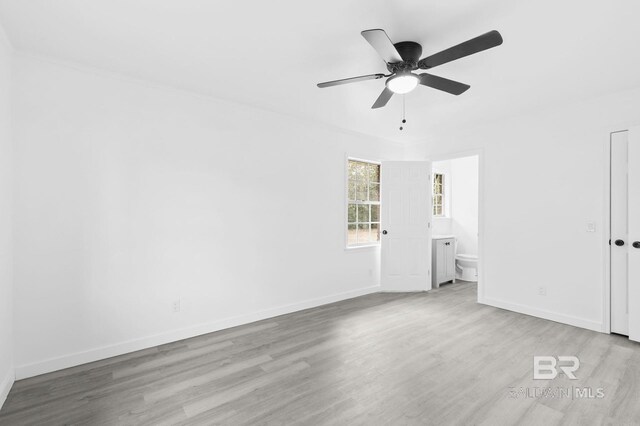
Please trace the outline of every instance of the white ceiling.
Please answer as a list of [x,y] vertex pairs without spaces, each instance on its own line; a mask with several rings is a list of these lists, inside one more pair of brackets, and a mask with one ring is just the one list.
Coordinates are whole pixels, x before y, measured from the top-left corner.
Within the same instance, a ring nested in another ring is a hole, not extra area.
[[[281,0],[261,1],[177,0],[0,0],[0,21],[13,45],[19,50],[86,65],[294,115],[307,117],[354,131],[400,141],[412,141],[459,126],[468,126],[555,103],[572,101],[640,85],[640,26],[636,23],[640,10],[640,2],[633,0],[539,0],[535,1],[493,0],[430,1],[420,0],[327,0],[321,1]],[[420,86],[406,97],[407,119],[406,130],[400,133],[401,97],[396,95],[384,109],[369,109],[384,86],[383,79],[318,90],[316,82],[386,71],[384,63],[360,35],[360,30],[383,27],[394,42],[409,40],[420,42],[427,55],[496,28],[503,34],[503,46],[433,69],[433,73],[472,85],[469,91],[458,97]]]

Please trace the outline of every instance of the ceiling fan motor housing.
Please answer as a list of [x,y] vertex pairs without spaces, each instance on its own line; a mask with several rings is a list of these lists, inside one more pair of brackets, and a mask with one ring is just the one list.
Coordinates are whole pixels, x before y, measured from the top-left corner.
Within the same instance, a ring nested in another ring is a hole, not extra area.
[[403,62],[389,63],[387,65],[388,70],[393,73],[403,72],[407,72],[418,69],[418,62],[422,54],[422,48],[420,44],[412,41],[405,41],[403,42],[395,43],[394,46],[402,58]]

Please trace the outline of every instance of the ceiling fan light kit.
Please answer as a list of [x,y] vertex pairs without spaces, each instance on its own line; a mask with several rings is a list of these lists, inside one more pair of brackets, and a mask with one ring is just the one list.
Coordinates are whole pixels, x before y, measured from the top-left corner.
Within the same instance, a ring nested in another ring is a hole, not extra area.
[[405,94],[410,92],[417,87],[420,82],[419,76],[411,73],[400,73],[402,74],[397,74],[389,78],[386,82],[386,87],[394,93],[397,94]]
[[386,75],[380,73],[320,83],[316,86],[323,88],[367,80],[387,78],[384,89],[371,108],[375,109],[385,106],[394,94],[407,94],[420,84],[455,95],[460,95],[470,88],[469,85],[426,73],[415,74],[411,71],[425,70],[501,45],[503,41],[502,37],[498,31],[491,31],[445,50],[421,59],[422,47],[419,43],[408,41],[393,44],[383,29],[370,29],[360,33],[378,53],[384,61],[390,74]]

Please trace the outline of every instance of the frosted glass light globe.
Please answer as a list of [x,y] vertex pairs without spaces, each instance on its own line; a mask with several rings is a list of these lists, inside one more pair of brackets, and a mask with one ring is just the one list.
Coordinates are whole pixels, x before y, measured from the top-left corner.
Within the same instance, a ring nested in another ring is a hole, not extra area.
[[419,83],[419,79],[416,75],[409,73],[405,74],[400,74],[390,78],[386,83],[387,88],[393,92],[397,94],[404,94],[408,93],[414,89]]

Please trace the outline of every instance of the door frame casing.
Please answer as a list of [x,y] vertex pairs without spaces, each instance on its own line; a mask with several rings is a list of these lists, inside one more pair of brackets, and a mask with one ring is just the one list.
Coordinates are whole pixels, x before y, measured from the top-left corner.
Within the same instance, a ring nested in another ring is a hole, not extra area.
[[448,153],[438,155],[430,156],[429,160],[433,162],[444,161],[467,157],[478,156],[478,265],[477,302],[485,305],[485,286],[484,271],[485,251],[484,246],[485,224],[485,180],[484,149],[479,148],[477,149],[467,150]]

